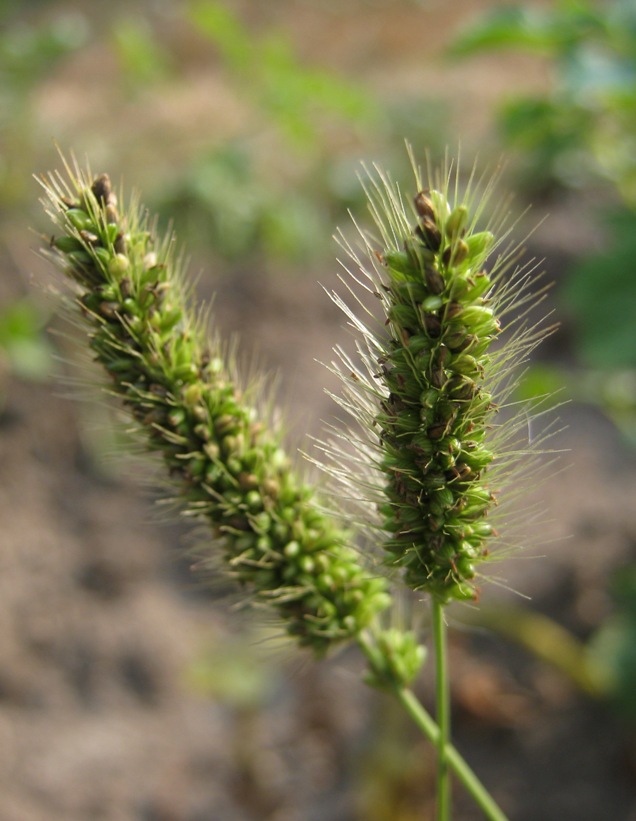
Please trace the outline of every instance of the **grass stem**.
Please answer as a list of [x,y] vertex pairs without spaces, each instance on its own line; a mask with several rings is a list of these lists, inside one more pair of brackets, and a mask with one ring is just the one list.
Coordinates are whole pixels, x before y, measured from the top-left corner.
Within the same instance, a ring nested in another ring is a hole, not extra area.
[[436,710],[439,735],[437,746],[438,752],[437,799],[437,821],[450,821],[451,813],[452,786],[447,757],[447,748],[450,742],[451,711],[450,706],[450,692],[448,672],[446,629],[443,609],[443,605],[439,599],[432,597],[433,637],[435,648],[436,682]]
[[[444,748],[444,756],[448,769],[453,772],[459,781],[482,811],[487,821],[509,821],[477,776],[456,748],[448,740]],[[439,726],[417,697],[410,687],[396,684],[382,688],[393,694],[421,732],[435,747],[439,748],[442,736]],[[378,645],[369,631],[358,633],[357,642],[373,668],[378,662]]]

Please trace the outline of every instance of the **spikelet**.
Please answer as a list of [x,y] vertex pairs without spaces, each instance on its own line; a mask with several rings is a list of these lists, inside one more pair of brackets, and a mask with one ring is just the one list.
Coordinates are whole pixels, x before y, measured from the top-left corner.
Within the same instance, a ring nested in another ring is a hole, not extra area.
[[373,577],[358,563],[358,555],[349,545],[349,534],[319,509],[312,489],[297,476],[280,444],[281,434],[264,426],[230,377],[218,345],[209,346],[201,318],[194,316],[171,238],[157,240],[154,228],[134,201],[120,209],[107,175],[96,177],[66,163],[66,176],[55,174],[41,180],[46,194],[45,206],[58,231],[47,252],[75,285],[76,304],[83,318],[94,357],[111,377],[112,388],[137,424],[147,450],[161,454],[184,510],[210,524],[214,538],[209,555],[221,553],[225,567],[240,582],[249,598],[272,605],[289,633],[318,652],[325,651],[333,642],[357,636],[389,602],[383,579]]

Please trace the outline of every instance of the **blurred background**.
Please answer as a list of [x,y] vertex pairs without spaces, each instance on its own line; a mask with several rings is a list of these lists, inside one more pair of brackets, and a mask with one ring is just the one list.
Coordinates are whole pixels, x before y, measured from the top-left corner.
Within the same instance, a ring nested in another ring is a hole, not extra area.
[[[464,169],[506,167],[499,188],[502,198],[514,191],[515,237],[524,243],[554,283],[547,305],[561,325],[531,363],[525,396],[560,389],[562,431],[552,447],[568,450],[541,486],[523,493],[546,512],[520,539],[535,547],[492,569],[495,583],[484,586],[480,608],[453,611],[452,662],[455,741],[513,821],[635,821],[636,809],[636,6],[632,0],[495,3],[485,0],[390,0],[223,2],[1,0],[0,21],[0,817],[4,821],[407,821],[432,818],[435,757],[392,704],[360,683],[361,661],[354,650],[319,664],[275,642],[271,625],[237,611],[224,589],[202,591],[187,569],[188,531],[178,522],[162,522],[139,469],[114,456],[113,413],[98,402],[74,402],[90,372],[81,362],[75,330],[63,320],[51,273],[35,252],[50,228],[38,205],[39,187],[32,175],[61,166],[55,145],[137,190],[164,228],[172,221],[189,255],[201,299],[214,299],[217,328],[225,335],[239,333],[242,350],[279,375],[293,443],[335,414],[324,387],[335,387],[324,367],[334,344],[351,345],[342,318],[318,285],[337,286],[335,228],[349,226],[348,209],[365,223],[359,164],[378,162],[406,186],[412,186],[404,140],[435,161],[460,147]],[[457,789],[457,818],[477,821],[481,816]],[[420,695],[430,705],[431,691],[425,675]]]

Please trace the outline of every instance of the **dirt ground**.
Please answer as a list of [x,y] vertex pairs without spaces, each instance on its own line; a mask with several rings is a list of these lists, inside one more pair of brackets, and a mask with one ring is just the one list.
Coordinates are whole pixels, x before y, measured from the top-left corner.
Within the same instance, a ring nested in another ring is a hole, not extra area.
[[[0,431],[0,821],[404,821],[431,818],[435,757],[386,697],[368,690],[360,680],[362,661],[353,649],[318,663],[272,641],[272,627],[238,612],[229,590],[201,591],[188,569],[188,531],[180,522],[163,522],[138,470],[123,460],[104,458],[104,410],[72,400],[58,372],[74,377],[73,365],[62,365],[51,379],[41,384],[4,376]],[[451,616],[454,726],[455,742],[513,821],[636,821],[636,731],[612,706],[582,695],[560,674],[495,634],[464,626],[459,611]],[[527,536],[536,547],[496,568],[501,583],[484,587],[483,604],[525,603],[551,616],[585,640],[611,609],[606,583],[614,571],[636,557],[636,455],[599,411],[573,404],[560,410],[565,429],[552,443],[567,450],[559,472],[534,491],[552,524]],[[316,283],[335,287],[336,266],[301,279],[244,274],[201,284],[203,297],[216,290],[216,313],[225,332],[240,331],[268,367],[281,373],[281,399],[297,437],[333,414],[329,376],[317,361],[329,361],[332,346],[349,341],[340,315]],[[530,62],[478,62],[472,71],[440,67],[431,59],[422,70],[410,11],[388,17],[379,3],[366,3],[364,23],[332,3],[327,14],[301,0],[277,5],[279,19],[304,45],[307,56],[371,76],[378,87],[445,86],[463,112],[465,128],[485,131],[488,110],[515,79],[527,78]],[[536,237],[531,253],[546,258],[550,277],[559,280],[563,263],[585,239],[585,214],[563,203]],[[65,102],[100,73],[83,64],[50,85],[40,113],[54,132],[71,110]],[[32,277],[41,285],[47,273],[7,233],[1,299],[10,300]],[[480,2],[421,4],[441,31],[448,31]],[[567,363],[571,355],[568,320],[544,348],[545,359]],[[457,788],[457,821],[478,821],[482,816]],[[170,142],[169,110],[154,112],[165,128],[152,151]],[[420,693],[431,704],[430,680],[424,675]],[[387,64],[373,58],[381,47],[394,56]],[[195,113],[192,102],[180,109],[180,121]],[[435,54],[444,40],[424,43]],[[66,342],[60,342],[62,357],[73,356]]]

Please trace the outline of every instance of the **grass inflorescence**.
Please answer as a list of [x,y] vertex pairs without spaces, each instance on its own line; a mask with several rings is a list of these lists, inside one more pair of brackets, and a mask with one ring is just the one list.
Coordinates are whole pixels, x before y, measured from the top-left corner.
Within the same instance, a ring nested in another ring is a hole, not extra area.
[[[370,464],[375,477],[351,478],[351,466],[338,453],[338,445],[325,446],[339,465],[330,469],[351,485],[365,483],[363,496],[372,497],[379,515],[375,527],[384,537],[385,562],[402,570],[405,583],[414,590],[427,592],[440,602],[477,598],[477,565],[490,556],[492,537],[497,534],[490,514],[497,503],[497,488],[506,472],[510,473],[516,456],[510,442],[520,438],[525,419],[520,415],[500,425],[498,415],[516,384],[515,372],[545,333],[542,322],[533,325],[527,314],[541,298],[532,269],[514,267],[517,248],[500,249],[508,233],[496,217],[489,229],[480,225],[491,185],[480,186],[471,180],[462,194],[457,173],[448,167],[438,178],[423,185],[418,173],[414,196],[405,201],[400,190],[379,173],[371,176],[367,191],[380,237],[370,238],[362,231],[364,255],[342,237],[342,243],[357,267],[347,270],[355,283],[345,282],[357,305],[352,306],[336,293],[332,296],[348,316],[359,338],[357,360],[338,349],[339,360],[334,367],[346,384],[339,402],[361,423],[364,433],[357,438],[357,460]],[[381,320],[360,295],[360,286],[382,301]],[[529,470],[532,454],[526,454]]]
[[200,564],[217,566],[216,555],[222,554],[224,567],[243,585],[250,598],[272,605],[291,635],[320,653],[334,642],[358,635],[389,602],[384,579],[369,575],[350,544],[350,534],[319,508],[313,488],[297,475],[281,445],[281,435],[268,419],[262,420],[233,381],[219,345],[209,341],[202,318],[193,312],[172,239],[158,240],[154,226],[134,201],[120,209],[107,175],[95,177],[67,165],[65,176],[53,175],[41,180],[47,196],[45,204],[58,230],[47,248],[66,276],[75,283],[76,303],[87,329],[93,356],[110,376],[112,389],[142,432],[146,449],[160,454],[185,511],[211,524],[214,544]]

